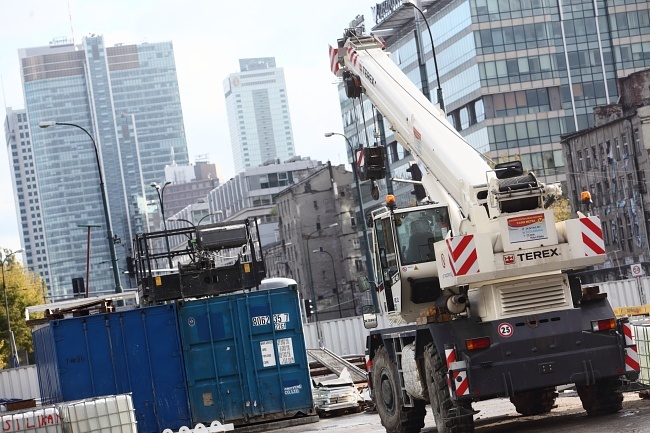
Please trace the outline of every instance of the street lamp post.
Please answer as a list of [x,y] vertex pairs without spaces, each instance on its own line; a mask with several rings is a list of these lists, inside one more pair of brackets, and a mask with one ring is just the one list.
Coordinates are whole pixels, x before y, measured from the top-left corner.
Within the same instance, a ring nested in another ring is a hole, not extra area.
[[163,222],[163,226],[165,231],[165,239],[168,257],[168,262],[170,270],[173,268],[173,264],[170,251],[169,239],[167,233],[167,228],[164,209],[164,191],[167,185],[172,183],[168,181],[161,187],[155,182],[151,184],[151,187],[155,188],[158,196],[161,212]]
[[0,252],[0,256],[2,268],[2,273],[3,287],[5,307],[7,319],[8,334],[9,336],[14,369],[15,368],[19,367],[19,360],[14,335],[11,329],[10,318],[8,303],[5,275],[4,269],[5,263],[8,263],[8,259],[18,253],[22,253],[24,251],[21,249],[16,251],[8,253],[3,260]]
[[333,273],[335,285],[336,295],[339,313],[339,318],[342,318],[342,314],[341,303],[340,299],[338,283],[335,266],[334,262],[333,257],[329,252],[325,250],[321,247],[322,248],[312,251],[315,253],[319,252],[327,254],[330,258],[332,266]]
[[[322,345],[322,337],[319,323],[318,310],[318,306],[314,284],[311,262],[309,245],[309,241],[315,233],[319,233],[323,229],[319,228],[312,232],[307,236],[306,243],[307,249],[308,267],[311,290],[311,294],[314,308],[314,314],[316,325],[318,342],[320,348]],[[325,228],[330,228],[338,226],[338,223],[334,223]]]
[[91,140],[94,148],[98,172],[100,182],[100,186],[104,215],[106,222],[107,231],[106,235],[108,241],[115,285],[115,293],[122,293],[123,291],[121,284],[113,234],[112,226],[108,206],[107,195],[100,162],[98,149],[95,141],[91,134],[84,128],[76,124],[52,121],[44,121],[39,123],[39,128],[45,128],[56,125],[63,126],[71,126],[82,130]]
[[90,244],[91,236],[91,228],[98,228],[102,226],[100,225],[82,224],[78,224],[77,227],[82,228],[87,228],[87,258],[86,263],[87,267],[86,272],[85,297],[85,298],[89,298],[89,278],[90,260],[91,242]]
[[[358,168],[356,163],[356,159],[352,145],[349,139],[344,134],[332,132],[328,132],[323,135],[328,138],[337,135],[343,137],[346,141],[351,153],[353,159],[352,163],[354,180],[355,180],[357,196],[358,196],[359,208],[362,219],[363,236],[362,238],[367,272],[370,274],[372,267],[368,237],[368,228],[363,203],[363,199],[360,184],[360,178],[358,172]],[[373,303],[378,310],[379,304],[375,290],[374,289],[374,282],[371,290],[371,294],[373,301]]]
[[616,261],[619,275],[619,279],[624,279],[625,277],[622,272],[619,259],[618,257],[618,253],[622,251],[620,250],[615,250],[610,253],[613,253]]
[[424,20],[426,26],[430,37],[432,48],[432,54],[434,62],[437,83],[438,85],[437,92],[437,96],[440,108],[445,113],[445,108],[443,98],[443,94],[441,86],[436,54],[435,51],[434,41],[432,35],[431,29],[424,13],[416,4],[411,1],[405,1],[403,4],[406,6],[412,7],[417,10]]

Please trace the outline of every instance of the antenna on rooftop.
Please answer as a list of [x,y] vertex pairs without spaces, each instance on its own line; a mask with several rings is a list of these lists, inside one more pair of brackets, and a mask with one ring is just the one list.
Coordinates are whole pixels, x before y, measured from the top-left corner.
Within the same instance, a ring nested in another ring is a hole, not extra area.
[[72,40],[73,46],[75,42],[74,34],[74,31],[72,21],[71,10],[70,6],[70,2],[68,1],[67,3],[69,15],[69,19],[71,28],[71,32]]

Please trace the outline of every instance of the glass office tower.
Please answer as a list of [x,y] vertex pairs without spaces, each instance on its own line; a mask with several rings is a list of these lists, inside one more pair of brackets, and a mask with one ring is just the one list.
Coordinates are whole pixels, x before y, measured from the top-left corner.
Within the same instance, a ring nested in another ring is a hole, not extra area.
[[[650,66],[650,2],[629,0],[508,0],[423,0],[417,2],[431,29],[448,119],[473,147],[497,163],[519,158],[527,170],[531,170],[545,182],[561,182],[566,192],[567,185],[560,140],[560,135],[593,126],[592,108],[616,101],[618,97],[616,79]],[[365,27],[383,36],[395,62],[436,103],[438,86],[430,37],[424,21],[416,10],[397,2],[387,0],[373,8],[373,14],[365,19]],[[340,87],[343,123],[346,135],[355,143],[364,143],[379,129],[369,104],[364,104],[365,128],[357,124],[364,119],[359,103],[348,101]],[[398,173],[403,162],[388,127],[384,126],[390,159]],[[401,204],[414,200],[411,195],[402,196]]]
[[148,184],[164,180],[164,166],[174,158],[179,164],[188,164],[188,156],[172,44],[168,42],[107,47],[102,36],[93,35],[83,38],[81,45],[53,43],[45,47],[19,49],[27,116],[32,144],[50,277],[49,295],[55,300],[72,294],[72,278],[86,277],[87,235],[84,225],[100,225],[91,229],[90,270],[90,292],[111,293],[114,288],[95,154],[89,137],[76,127],[55,126],[40,130],[39,122],[51,120],[76,124],[86,129],[95,138],[105,180],[112,227],[119,243],[116,247],[123,288],[132,287],[124,273],[134,234],[146,230],[146,202],[157,194]]
[[45,239],[42,222],[41,206],[38,191],[35,167],[27,117],[25,110],[14,110],[7,106],[4,125],[7,150],[9,157],[9,166],[12,173],[12,185],[15,199],[18,225],[21,232],[21,247],[24,251],[25,264],[29,271],[40,275],[46,286],[50,284],[49,272],[47,266],[47,259]]

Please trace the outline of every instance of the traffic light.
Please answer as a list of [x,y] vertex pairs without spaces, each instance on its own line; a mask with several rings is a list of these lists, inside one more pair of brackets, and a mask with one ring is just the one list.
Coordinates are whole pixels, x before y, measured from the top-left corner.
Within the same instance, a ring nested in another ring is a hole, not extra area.
[[[421,182],[422,178],[422,173],[418,165],[415,163],[405,170],[410,173],[412,180],[416,181]],[[415,195],[417,201],[423,200],[427,195],[425,190],[422,184],[418,183],[419,184],[414,184],[414,191],[411,193]]]
[[307,319],[308,318],[312,316],[315,312],[315,306],[312,300],[308,299],[304,299],[305,311]]

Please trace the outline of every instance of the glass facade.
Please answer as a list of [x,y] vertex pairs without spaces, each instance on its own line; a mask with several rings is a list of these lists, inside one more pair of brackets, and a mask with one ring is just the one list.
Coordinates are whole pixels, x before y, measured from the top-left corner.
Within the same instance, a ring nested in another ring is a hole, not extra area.
[[276,67],[274,58],[240,59],[240,72],[229,75],[223,82],[232,148],[236,173],[240,173],[249,167],[255,167],[271,160],[285,161],[296,155],[291,124],[283,69]]
[[[444,0],[423,6],[432,35],[448,119],[473,147],[496,163],[520,158],[526,170],[532,170],[545,182],[566,182],[560,139],[561,135],[593,126],[592,108],[618,100],[616,79],[650,66],[650,4],[646,1],[618,0],[607,2],[600,0]],[[384,29],[387,50],[392,53],[392,59],[416,85],[422,88],[420,61],[426,62],[426,78],[433,103],[437,104],[435,64],[428,30],[424,23],[417,24],[415,10],[411,21],[405,20],[404,7],[395,11],[395,24],[388,15],[376,28]],[[343,122],[346,134],[353,143],[367,132],[351,123],[364,118],[357,110],[358,102],[349,102],[340,88]],[[367,120],[364,126],[370,137],[378,128]],[[418,39],[423,47],[422,59],[418,58]],[[372,119],[372,108],[367,109],[364,119]],[[400,155],[390,155],[391,161],[398,160]],[[393,137],[389,134],[386,139],[389,144]]]
[[[115,288],[106,233],[97,162],[92,142],[83,131],[71,126],[53,126],[46,129],[39,128],[39,122],[51,120],[79,125],[91,134],[96,143],[107,192],[110,215],[113,231],[119,243],[116,247],[120,276],[126,268],[126,256],[130,254],[131,238],[146,229],[144,204],[155,197],[155,190],[144,186],[164,179],[164,166],[174,160],[179,164],[188,164],[188,157],[172,48],[171,43],[160,43],[106,47],[102,35],[85,37],[78,47],[71,44],[19,50],[24,84],[25,98],[36,168],[51,279],[49,294],[54,300],[69,296],[72,291],[72,278],[86,277],[86,230],[84,225],[101,225],[91,230],[90,269],[90,292],[111,293]],[[127,278],[123,278],[122,288],[130,287]]]
[[5,130],[5,136],[12,174],[14,199],[17,206],[19,225],[21,232],[21,247],[24,251],[25,263],[30,272],[38,273],[46,285],[50,284],[49,270],[47,266],[46,243],[43,228],[43,224],[36,172],[26,110],[12,110],[9,106],[4,124]]

